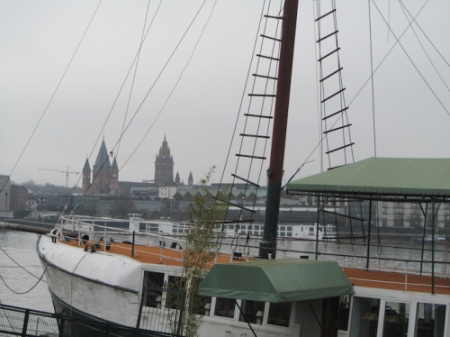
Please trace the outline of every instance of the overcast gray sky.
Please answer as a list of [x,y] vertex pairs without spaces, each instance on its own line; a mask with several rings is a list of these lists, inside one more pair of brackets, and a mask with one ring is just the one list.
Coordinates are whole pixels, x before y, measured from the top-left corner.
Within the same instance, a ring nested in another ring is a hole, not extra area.
[[[13,171],[11,179],[19,183],[32,179],[37,183],[65,184],[65,174],[37,169],[42,168],[60,170],[81,171],[85,160],[94,151],[89,163],[94,163],[99,146],[94,143],[104,135],[108,152],[117,144],[122,127],[131,85],[130,76],[103,132],[101,131],[138,49],[142,34],[148,1],[103,0],[71,64],[50,105],[46,108],[80,41],[99,2],[92,0],[45,0],[34,1],[0,0],[0,174],[8,175]],[[196,182],[215,164],[221,173],[231,136],[252,51],[262,0],[218,0],[213,10],[214,1],[207,0],[198,20],[143,104],[124,136],[120,148],[115,148],[120,171],[120,180],[137,181],[154,178],[154,159],[166,134],[175,162],[175,169],[186,183],[191,170]],[[410,62],[401,48],[396,46],[374,77],[375,91],[377,155],[381,157],[450,157],[450,93],[443,82],[450,87],[450,45],[448,35],[450,31],[450,2],[446,0],[403,0],[404,5],[413,16],[426,4],[416,20],[420,27],[414,27],[443,79],[437,76],[412,32],[406,33],[401,42],[416,66]],[[354,97],[370,74],[368,1],[339,0],[337,12],[343,76],[347,102],[352,102],[349,113],[356,160],[374,156],[371,93],[369,85],[353,102]],[[303,162],[318,142],[316,70],[312,0],[300,0],[292,93],[285,167],[286,176],[290,176]],[[153,85],[170,54],[203,2],[199,0],[164,0],[142,49],[127,118],[128,123]],[[376,9],[372,6],[373,62],[376,67],[396,41]],[[398,37],[409,24],[397,1],[374,1],[390,23]],[[190,62],[169,100],[164,104],[192,53],[193,47],[211,12],[211,18]],[[298,177],[319,172],[319,161],[315,155],[313,163],[306,165]],[[149,14],[152,18],[160,1],[151,1]],[[432,49],[424,33],[440,52],[445,61]],[[42,115],[42,120],[28,146],[26,144]],[[78,176],[74,174],[69,176],[71,186],[77,181]],[[424,82],[414,66],[419,69],[433,91]],[[149,133],[140,147],[136,147],[150,127]]]

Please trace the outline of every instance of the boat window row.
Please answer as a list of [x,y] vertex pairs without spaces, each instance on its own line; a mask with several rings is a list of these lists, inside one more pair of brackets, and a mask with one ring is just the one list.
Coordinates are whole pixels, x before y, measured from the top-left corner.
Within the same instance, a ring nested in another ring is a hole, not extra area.
[[[246,300],[237,300],[237,305],[235,299],[219,298],[214,298],[192,294],[190,301],[190,306],[194,313],[208,317],[217,317],[242,322],[249,322],[253,324],[264,325],[270,325],[282,327],[289,327],[291,315],[292,302],[284,303],[274,303]],[[146,271],[144,274],[144,287],[143,292],[144,296],[143,305],[147,307],[161,309],[174,309],[181,310],[186,299],[185,294],[186,284],[185,280],[181,277],[158,272]],[[201,279],[194,281],[200,283]]]
[[[351,296],[346,295],[334,299],[340,301],[334,306],[338,308],[337,317],[338,329],[349,337],[399,337],[446,337],[446,321],[448,314],[447,304],[429,302],[417,300],[401,301],[367,297]],[[274,303],[246,300],[237,300],[225,298],[213,298],[194,294],[190,300],[190,306],[194,313],[207,317],[214,317],[236,322],[249,322],[256,325],[266,325],[282,327],[289,327],[292,320],[296,320],[292,311],[294,303]],[[175,309],[180,310],[186,299],[185,294],[186,283],[183,278],[162,273],[146,271],[144,275],[144,299],[143,303],[145,307],[168,310]],[[201,283],[198,278],[195,282]]]
[[237,320],[241,322],[248,322],[253,324],[264,325],[266,324],[284,327],[289,327],[292,303],[291,302],[283,303],[274,303],[246,300],[238,300],[237,302],[241,309],[237,308],[235,299],[219,298],[213,298],[211,303],[213,310],[212,312],[204,312],[207,316],[211,315],[221,317]]
[[382,331],[381,337],[415,336],[413,337],[444,337],[447,305],[443,304],[420,302],[406,302],[391,301],[373,298],[354,297],[351,318],[351,326],[348,337],[362,336],[373,337],[379,336],[378,331]]
[[172,233],[176,234],[174,233],[188,234],[189,232],[189,228],[179,228],[173,227],[172,232]]
[[[225,225],[224,229],[230,232],[234,232],[245,235],[247,234],[252,235],[262,236],[263,234],[264,229],[264,225],[249,225],[241,224],[237,225],[231,224],[233,225]],[[291,226],[279,226],[278,228],[277,235],[282,237],[286,236],[291,237],[293,236],[293,227]]]

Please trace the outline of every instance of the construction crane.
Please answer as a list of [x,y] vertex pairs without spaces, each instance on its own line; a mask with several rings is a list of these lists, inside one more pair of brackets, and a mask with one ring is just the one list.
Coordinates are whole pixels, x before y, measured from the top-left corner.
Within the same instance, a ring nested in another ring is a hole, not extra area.
[[38,170],[52,171],[55,172],[65,173],[66,175],[66,186],[68,189],[69,185],[69,174],[79,174],[79,172],[75,172],[69,171],[69,170],[68,166],[66,170],[51,169],[43,168],[38,168]]

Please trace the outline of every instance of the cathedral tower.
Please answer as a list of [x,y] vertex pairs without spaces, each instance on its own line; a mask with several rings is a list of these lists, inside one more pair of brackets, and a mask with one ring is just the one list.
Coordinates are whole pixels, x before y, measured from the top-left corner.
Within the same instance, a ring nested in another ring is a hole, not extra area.
[[155,161],[155,176],[154,181],[158,186],[162,186],[162,185],[168,178],[173,182],[174,163],[173,159],[170,153],[170,149],[167,141],[164,135],[164,140]]

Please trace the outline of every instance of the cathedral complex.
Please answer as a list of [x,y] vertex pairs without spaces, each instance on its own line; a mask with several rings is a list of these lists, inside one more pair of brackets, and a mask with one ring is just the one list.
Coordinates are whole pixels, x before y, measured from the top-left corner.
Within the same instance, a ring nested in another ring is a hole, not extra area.
[[[83,195],[119,195],[119,170],[116,157],[113,158],[112,151],[109,155],[104,140],[103,140],[96,160],[93,166],[92,171],[88,159],[86,159],[83,170],[83,174],[82,191]],[[158,187],[185,185],[181,182],[178,172],[174,181],[174,161],[165,136],[155,160],[155,169],[154,184]],[[188,179],[188,185],[193,185],[193,177],[191,172]]]

